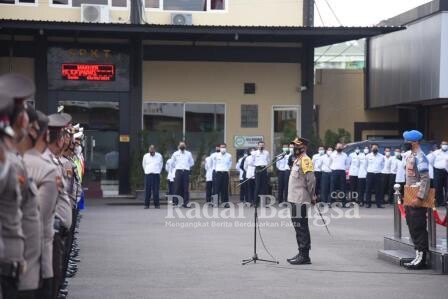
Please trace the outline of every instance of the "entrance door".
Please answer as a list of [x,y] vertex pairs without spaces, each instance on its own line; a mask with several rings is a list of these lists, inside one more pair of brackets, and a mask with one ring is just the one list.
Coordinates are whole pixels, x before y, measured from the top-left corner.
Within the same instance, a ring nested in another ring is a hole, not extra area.
[[91,197],[98,197],[114,195],[118,195],[119,143],[119,102],[95,101],[71,101],[60,100],[58,104],[64,106],[64,112],[69,113],[72,117],[74,123],[80,123],[84,130],[85,137],[83,146],[86,165],[84,180],[86,188],[86,194]]
[[299,123],[300,110],[300,106],[273,106],[273,117],[272,137],[273,146],[272,144],[273,154],[277,154],[281,153],[282,147],[282,143],[288,143],[301,134],[300,129]]

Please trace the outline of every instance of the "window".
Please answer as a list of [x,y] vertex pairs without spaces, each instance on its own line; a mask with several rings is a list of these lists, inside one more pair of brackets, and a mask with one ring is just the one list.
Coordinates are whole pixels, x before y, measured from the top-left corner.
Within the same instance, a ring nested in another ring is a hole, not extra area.
[[[116,8],[127,8],[128,6],[128,2],[131,0],[51,0],[51,3],[56,6],[63,6],[76,7],[80,7],[82,3],[83,4],[105,5],[108,5],[109,7]],[[32,0],[18,0],[21,1],[34,1]],[[4,1],[5,0],[0,0],[0,1]]]
[[273,146],[273,150],[277,153],[281,153],[281,148],[283,143],[288,143],[296,136],[300,136],[300,133],[298,129],[299,125],[299,108],[296,106],[287,106],[285,107],[279,106],[273,108]]
[[241,127],[244,128],[257,128],[258,126],[258,105],[241,105]]
[[37,0],[0,0],[0,4],[7,4],[12,5],[17,4],[32,5],[37,3]]
[[176,150],[179,141],[185,138],[189,150],[196,154],[200,152],[209,152],[212,147],[217,143],[224,142],[225,136],[225,104],[217,104],[189,103],[185,104],[181,103],[156,103],[152,102],[143,104],[143,123],[146,135],[144,137],[149,143],[154,144],[163,152],[167,151],[170,152]]
[[222,11],[226,9],[227,0],[145,0],[145,8],[154,9],[162,9],[166,11],[188,11],[197,12],[218,11]]

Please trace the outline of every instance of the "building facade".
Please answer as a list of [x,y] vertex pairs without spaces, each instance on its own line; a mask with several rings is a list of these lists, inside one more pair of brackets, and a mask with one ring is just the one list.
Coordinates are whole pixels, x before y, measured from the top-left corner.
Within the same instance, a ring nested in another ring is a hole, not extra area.
[[234,157],[263,139],[272,153],[277,152],[285,136],[298,135],[311,136],[313,132],[313,60],[315,47],[366,37],[393,31],[398,28],[318,28],[312,27],[312,1],[226,0],[145,0],[145,8],[118,0],[102,0],[82,1],[74,0],[40,1],[0,0],[0,73],[13,71],[23,73],[35,79],[37,91],[34,101],[36,108],[48,113],[55,112],[60,105],[86,128],[86,148],[89,190],[105,191],[105,182],[117,182],[120,195],[130,193],[131,180],[145,145],[154,143],[166,157],[175,150],[179,140],[185,140],[198,161],[210,152],[216,143],[225,142]]

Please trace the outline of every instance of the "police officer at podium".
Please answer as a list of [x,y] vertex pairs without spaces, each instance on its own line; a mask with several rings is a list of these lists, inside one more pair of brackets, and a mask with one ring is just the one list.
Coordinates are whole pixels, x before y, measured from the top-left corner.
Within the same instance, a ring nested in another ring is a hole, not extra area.
[[428,245],[427,216],[427,208],[422,207],[422,202],[428,195],[430,186],[429,169],[429,162],[426,156],[423,152],[420,146],[420,142],[423,138],[423,134],[416,130],[403,132],[404,141],[411,144],[411,150],[406,153],[405,169],[406,173],[406,186],[419,184],[419,192],[410,205],[406,206],[406,220],[409,230],[416,252],[416,257],[411,262],[403,264],[405,268],[416,270],[426,268],[426,258],[429,246]]

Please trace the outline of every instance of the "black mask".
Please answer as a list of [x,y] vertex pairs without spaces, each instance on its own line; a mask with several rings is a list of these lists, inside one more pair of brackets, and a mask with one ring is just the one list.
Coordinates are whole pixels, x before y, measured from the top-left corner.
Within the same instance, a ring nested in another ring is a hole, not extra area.
[[263,151],[264,149],[264,147],[260,147],[260,151]]
[[342,148],[338,148],[335,150],[339,153],[343,152],[342,151]]
[[219,148],[217,149],[216,150],[217,153],[221,151],[220,150]]
[[378,149],[374,148],[376,149],[372,149],[372,151],[374,154],[378,153]]
[[186,149],[186,147],[185,146],[181,146],[178,148],[182,151]]

